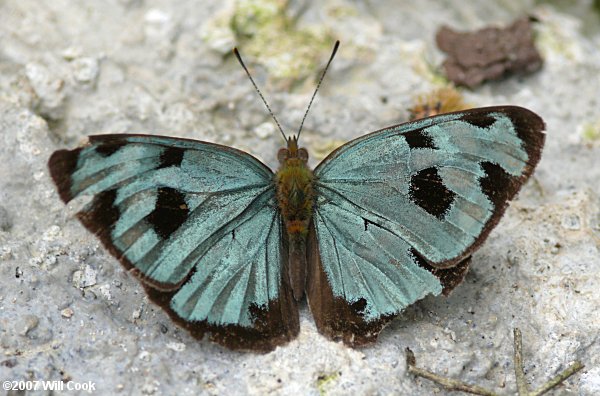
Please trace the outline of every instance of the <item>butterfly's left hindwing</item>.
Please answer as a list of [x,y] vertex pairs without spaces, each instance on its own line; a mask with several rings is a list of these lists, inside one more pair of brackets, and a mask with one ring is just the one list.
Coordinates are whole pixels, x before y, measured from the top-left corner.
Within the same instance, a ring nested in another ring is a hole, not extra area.
[[352,345],[361,345],[374,340],[383,326],[407,306],[428,294],[447,293],[462,280],[467,270],[470,255],[484,240],[503,214],[508,202],[530,175],[539,160],[544,141],[544,124],[540,117],[528,110],[512,106],[475,109],[432,117],[381,130],[354,140],[336,150],[315,169],[316,200],[309,246],[309,269],[307,294],[310,306],[320,331],[332,338],[340,338]]
[[78,149],[56,151],[49,160],[49,167],[62,199],[66,202],[81,195],[90,195],[93,199],[77,214],[82,223],[99,237],[110,252],[141,278],[150,297],[164,307],[172,317],[199,338],[209,331],[213,339],[226,346],[237,349],[269,350],[295,337],[298,331],[297,308],[291,296],[286,274],[287,248],[281,242],[283,232],[270,170],[252,156],[234,149],[209,143],[166,137],[135,135],[92,136],[88,145]]

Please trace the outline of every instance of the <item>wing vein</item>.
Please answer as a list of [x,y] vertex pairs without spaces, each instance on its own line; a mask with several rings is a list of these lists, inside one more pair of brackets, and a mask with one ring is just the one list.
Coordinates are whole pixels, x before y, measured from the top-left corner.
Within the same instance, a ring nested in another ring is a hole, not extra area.
[[336,240],[328,225],[324,220],[324,218],[322,214],[317,211],[316,212],[319,216],[321,218],[321,222],[325,227],[329,233],[331,237],[333,244],[336,256],[336,263],[337,265],[340,278],[342,294],[346,295],[345,290],[345,281],[344,281],[340,258]]

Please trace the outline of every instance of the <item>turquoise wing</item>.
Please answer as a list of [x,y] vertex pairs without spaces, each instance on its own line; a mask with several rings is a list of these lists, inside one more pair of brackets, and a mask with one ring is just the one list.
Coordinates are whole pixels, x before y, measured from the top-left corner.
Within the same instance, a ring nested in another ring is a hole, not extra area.
[[298,332],[298,314],[286,277],[287,247],[282,242],[284,232],[276,200],[272,172],[258,160],[248,154],[231,148],[204,142],[166,137],[138,135],[103,135],[90,137],[88,144],[80,149],[56,151],[49,160],[49,169],[64,202],[83,195],[94,197],[78,214],[80,221],[100,238],[105,247],[127,268],[141,278],[150,297],[167,311],[173,319],[201,339],[208,332],[212,339],[232,349],[269,350],[295,337]]
[[429,294],[447,293],[462,280],[467,270],[470,256],[498,222],[510,200],[530,175],[539,160],[544,141],[544,124],[540,116],[520,107],[507,106],[476,109],[432,117],[384,129],[349,142],[332,153],[315,169],[316,185],[316,199],[312,230],[309,239],[309,269],[307,295],[320,332],[353,345],[360,345],[373,341],[386,323],[415,301]]

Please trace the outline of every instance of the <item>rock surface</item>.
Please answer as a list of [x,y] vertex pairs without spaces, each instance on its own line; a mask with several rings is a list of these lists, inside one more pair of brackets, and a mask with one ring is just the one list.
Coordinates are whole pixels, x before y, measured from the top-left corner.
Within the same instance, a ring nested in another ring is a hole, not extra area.
[[[414,350],[420,367],[508,393],[516,391],[512,360],[512,328],[523,330],[526,372],[533,385],[539,385],[578,358],[587,368],[560,387],[556,394],[600,395],[600,292],[600,188],[600,86],[599,15],[588,0],[566,9],[534,1],[474,2],[467,8],[454,8],[443,2],[356,2],[341,0],[291,2],[285,10],[282,1],[224,3],[217,1],[118,0],[99,2],[8,0],[0,3],[0,368],[1,380],[58,380],[96,383],[97,394],[431,394],[439,390],[434,384],[405,375],[404,347]],[[62,204],[47,173],[46,161],[53,150],[77,145],[87,134],[136,132],[166,134],[227,144],[251,152],[273,167],[282,141],[241,68],[227,51],[234,45],[249,48],[247,61],[286,131],[297,129],[314,86],[315,77],[327,58],[335,37],[343,42],[340,50],[304,127],[304,144],[322,157],[325,148],[406,119],[413,96],[439,87],[441,78],[435,68],[444,57],[434,46],[435,31],[443,23],[465,31],[491,23],[506,24],[527,12],[538,17],[536,40],[545,62],[542,71],[525,78],[514,78],[465,92],[466,99],[475,105],[514,104],[531,108],[547,122],[547,145],[536,173],[475,257],[465,282],[448,298],[428,298],[410,307],[382,333],[376,345],[358,351],[324,339],[317,332],[305,304],[301,308],[301,333],[297,340],[266,355],[234,353],[206,341],[198,342],[171,323],[164,312],[147,301],[142,289],[74,218],[74,208]],[[302,70],[290,66],[295,60],[283,52],[287,44],[296,56],[310,56]],[[251,47],[259,39],[266,41],[264,55]],[[257,34],[253,41],[241,36],[239,32]],[[276,29],[294,29],[292,35]],[[235,15],[237,24],[226,23]]]

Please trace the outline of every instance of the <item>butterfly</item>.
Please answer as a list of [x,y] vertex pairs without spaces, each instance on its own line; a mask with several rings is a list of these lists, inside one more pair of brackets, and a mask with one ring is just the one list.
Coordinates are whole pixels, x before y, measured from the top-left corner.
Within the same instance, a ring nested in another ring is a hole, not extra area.
[[[76,216],[124,266],[140,279],[150,299],[162,307],[174,321],[198,338],[209,335],[210,339],[231,349],[267,352],[295,338],[299,332],[298,303],[305,295],[320,334],[356,347],[374,342],[383,327],[412,303],[429,295],[447,294],[464,279],[473,252],[482,244],[539,161],[545,137],[543,120],[530,110],[515,106],[496,106],[443,114],[385,128],[348,142],[330,154],[313,171],[307,166],[308,151],[299,146],[298,135],[285,138],[287,145],[278,151],[279,169],[274,172],[247,152],[214,143],[164,136],[127,134],[90,136],[84,147],[53,152],[47,165],[64,203],[84,195],[92,198]],[[236,50],[240,62],[255,84]]]

